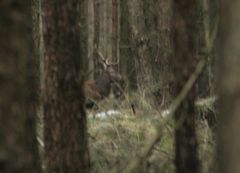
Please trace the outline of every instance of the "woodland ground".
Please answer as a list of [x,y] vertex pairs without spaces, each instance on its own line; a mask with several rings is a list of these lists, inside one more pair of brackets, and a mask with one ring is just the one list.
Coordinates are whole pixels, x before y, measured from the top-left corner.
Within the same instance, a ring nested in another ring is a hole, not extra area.
[[[120,102],[113,99],[107,99],[101,102],[97,110],[87,111],[88,119],[89,146],[90,150],[92,172],[101,173],[111,172],[115,167],[118,170],[124,170],[128,164],[132,162],[135,158],[139,156],[143,149],[149,142],[156,132],[156,125],[160,125],[164,127],[162,132],[162,137],[159,143],[154,148],[151,154],[146,161],[141,167],[139,172],[150,173],[171,173],[175,172],[174,167],[174,124],[173,120],[165,121],[163,117],[160,116],[160,111],[156,110],[148,104],[147,100],[142,97],[134,95],[134,98],[138,101],[138,105],[136,107],[136,115],[133,114],[129,103],[130,98]],[[201,162],[201,172],[208,173],[215,171],[215,166],[213,162],[215,153],[214,154],[215,142],[212,133],[212,131],[209,127],[206,120],[198,118],[197,123],[197,131],[199,147],[199,159]],[[93,116],[100,112],[105,112],[111,109],[117,110],[121,114],[105,117],[97,117]],[[211,109],[211,104],[201,104],[200,109],[198,105],[198,113],[204,114]],[[39,123],[39,133],[38,140],[41,145],[42,123]]]
[[[149,144],[150,141],[156,132],[156,126],[160,124],[163,125],[162,138],[158,144],[154,148],[151,154],[147,159],[145,165],[141,165],[140,172],[163,173],[171,173],[175,172],[174,167],[174,121],[170,120],[166,122],[163,117],[161,117],[159,110],[154,109],[142,95],[137,94],[126,100],[125,101],[119,102],[113,99],[108,99],[100,103],[97,112],[105,112],[110,109],[114,108],[122,113],[121,115],[115,116],[110,116],[106,118],[88,117],[88,125],[90,137],[90,151],[92,162],[92,172],[107,172],[117,166],[117,170],[124,170],[129,163],[139,156],[145,146]],[[201,172],[205,173],[214,171],[215,167],[213,162],[215,153],[215,143],[212,132],[208,125],[207,120],[197,117],[197,131],[199,147],[199,159],[201,163]],[[197,102],[197,114],[203,115],[212,110],[212,99],[202,100]],[[133,99],[138,102],[136,108],[136,114],[134,115],[130,107],[130,101],[128,101]]]

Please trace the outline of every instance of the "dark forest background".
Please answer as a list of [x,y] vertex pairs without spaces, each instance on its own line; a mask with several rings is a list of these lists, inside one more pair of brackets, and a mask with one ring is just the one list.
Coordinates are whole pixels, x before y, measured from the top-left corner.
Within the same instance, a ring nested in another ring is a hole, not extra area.
[[240,173],[240,142],[238,134],[240,119],[240,80],[239,76],[240,54],[240,1],[236,0],[134,0],[128,1],[117,0],[1,0],[0,5],[0,101],[0,173],[80,173],[97,172],[188,173]]

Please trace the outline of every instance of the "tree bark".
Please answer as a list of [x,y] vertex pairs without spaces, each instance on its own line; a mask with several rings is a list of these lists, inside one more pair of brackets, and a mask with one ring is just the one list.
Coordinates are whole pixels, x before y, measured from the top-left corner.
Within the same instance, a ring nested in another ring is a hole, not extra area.
[[[82,53],[79,48],[80,44],[80,32],[79,21],[77,16],[79,16],[79,0],[69,0],[49,1],[45,0],[43,4],[44,18],[44,39],[45,45],[44,68],[44,77],[45,81],[44,94],[44,134],[45,152],[44,157],[47,171],[57,173],[66,173],[89,172],[89,159],[86,114],[84,108],[84,102],[85,100],[83,90],[84,72],[83,68],[84,64]],[[81,40],[85,42],[86,45],[88,40]]]
[[33,49],[33,44],[31,32],[31,4],[26,0],[19,1],[17,0],[13,0],[9,1],[1,1],[0,4],[1,18],[0,22],[1,26],[0,31],[0,35],[1,39],[0,44],[1,59],[0,76],[1,77],[0,84],[0,112],[1,125],[0,134],[0,171],[4,173],[16,173],[20,172],[29,173],[37,173],[41,172],[40,162],[36,137],[36,114],[37,92],[37,73],[36,60],[32,51]]
[[[144,0],[139,1],[135,0],[134,0],[128,2],[129,12],[130,13],[129,18],[131,25],[130,24],[131,34],[131,50],[133,54],[135,61],[135,67],[131,67],[136,69],[137,86],[139,87],[143,87],[146,85],[150,84],[151,70],[150,66],[149,65],[149,57],[148,42],[147,33],[145,25],[145,20],[143,19],[148,17],[144,15],[144,5],[145,7]],[[149,90],[151,90],[150,87]]]
[[89,68],[88,50],[88,45],[86,41],[88,41],[88,23],[87,19],[88,21],[88,0],[82,0],[79,2],[80,10],[79,14],[80,32],[80,47],[79,47],[82,58],[83,64],[83,68],[84,72],[88,72]]
[[[195,32],[197,31],[195,22],[197,2],[196,0],[190,1],[184,0],[180,1],[174,0],[173,9],[175,13],[173,17],[174,30],[175,30],[173,38],[174,38],[174,56],[172,60],[171,64],[173,64],[174,84],[173,92],[174,96],[177,96],[195,68],[197,59],[196,56],[196,42],[194,38]],[[197,152],[197,141],[196,137],[195,116],[194,100],[196,99],[196,90],[194,86],[192,90],[189,94],[178,110],[175,115],[176,128],[175,133],[175,149],[176,151],[175,162],[177,173],[186,173],[199,172],[199,164]]]
[[100,36],[100,16],[99,7],[100,3],[99,5],[99,0],[93,0],[94,19],[94,32],[93,45],[94,43],[93,50],[94,66],[94,78],[96,78],[99,74],[100,73],[99,69],[99,65],[98,61],[99,63],[98,57],[99,59],[97,51],[99,50],[99,48],[100,40],[99,42]]
[[164,0],[148,0],[134,1],[128,2],[130,15],[129,13],[130,26],[131,32],[130,37],[132,41],[131,44],[131,48],[132,54],[135,60],[135,66],[130,67],[136,69],[137,79],[137,85],[141,88],[146,90],[152,104],[153,105],[159,108],[162,104],[164,99],[164,104],[166,105],[170,102],[171,96],[170,91],[171,85],[170,87],[172,75],[171,77],[170,59],[173,55],[172,28],[172,1],[170,0],[162,1]]
[[[119,62],[118,51],[119,53],[119,45],[118,47],[119,43],[118,34],[119,34],[118,29],[118,0],[112,0],[112,60],[115,62]],[[119,70],[119,66],[115,66],[115,70],[117,71]]]
[[124,1],[120,1],[120,39],[119,37],[120,43],[119,47],[120,55],[120,65],[121,69],[120,70],[121,74],[123,74],[127,80],[126,82],[128,83],[128,88],[133,90],[137,88],[136,68],[135,67],[135,56],[133,55],[133,51],[132,46],[133,40],[131,34],[131,21],[129,17],[130,15],[129,9],[130,10],[129,6],[129,2]]
[[[43,80],[44,74],[43,76],[44,71],[43,67],[44,67],[43,61],[44,53],[43,37],[43,33],[42,16],[43,16],[42,9],[42,1],[40,0],[32,0],[32,10],[33,26],[32,24],[33,32],[33,37],[35,44],[34,48],[35,56],[38,67],[38,80],[39,84],[37,89],[38,89],[39,104],[37,106],[37,116],[38,120],[37,133],[38,139],[42,140],[43,136],[43,114],[42,93],[44,85],[44,78]],[[41,143],[39,146],[39,150],[41,161],[42,163],[43,161],[43,147]]]
[[[216,57],[218,57],[217,52],[218,47],[219,49],[218,40],[218,36],[216,39],[216,34],[219,23],[219,1],[217,0],[211,0],[213,1],[205,0],[201,0],[201,6],[200,4],[201,10],[200,14],[198,17],[197,21],[199,24],[200,32],[196,33],[196,37],[198,40],[198,50],[199,54],[203,54],[204,53],[209,57],[208,60],[207,66],[204,71],[199,80],[198,85],[198,97],[202,98],[206,97],[210,95],[215,95],[216,93],[216,78],[215,80],[216,73],[215,75],[216,67]],[[213,41],[213,45],[209,45],[209,41]],[[213,36],[214,36],[213,40],[211,40]]]
[[88,3],[88,13],[87,17],[88,16],[87,20],[88,32],[88,59],[89,75],[86,77],[89,79],[93,79],[94,77],[94,70],[93,72],[94,66],[94,59],[93,55],[94,49],[93,45],[94,31],[94,15],[93,4],[93,0],[89,0]]
[[156,1],[152,0],[152,5],[151,3],[153,14],[153,21],[155,17],[157,21],[156,23],[155,30],[156,33],[155,36],[157,38],[155,42],[156,46],[156,49],[152,59],[152,71],[153,79],[159,81],[159,82],[154,90],[154,100],[157,105],[159,105],[163,104],[162,101],[164,101],[164,107],[167,107],[170,103],[173,98],[172,95],[172,80],[171,82],[172,76],[172,66],[170,62],[170,60],[173,55],[173,48],[174,50],[173,42],[174,44],[173,38],[173,34],[172,17],[173,13],[172,4],[172,0],[158,0]]

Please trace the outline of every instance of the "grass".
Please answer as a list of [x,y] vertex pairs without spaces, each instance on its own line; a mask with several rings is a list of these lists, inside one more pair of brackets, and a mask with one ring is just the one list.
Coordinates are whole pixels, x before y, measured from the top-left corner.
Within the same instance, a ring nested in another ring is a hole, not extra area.
[[[163,119],[159,114],[159,110],[154,109],[149,103],[148,99],[146,99],[146,93],[141,91],[142,92],[134,93],[126,99],[122,101],[118,101],[112,98],[107,99],[98,104],[99,108],[98,110],[88,111],[88,115],[93,114],[97,112],[106,111],[110,109],[116,109],[122,112],[120,116],[111,117],[103,119],[88,116],[89,147],[91,159],[91,167],[93,173],[105,173],[113,171],[111,170],[116,170],[120,171],[125,169],[127,165],[140,155],[141,151],[145,147],[156,132],[155,126],[160,123],[165,129],[162,131],[163,137],[159,143],[154,148],[151,154],[139,170],[139,172],[150,173],[171,173],[175,172],[174,163],[174,123],[171,119],[167,124],[163,124]],[[213,138],[212,132],[207,123],[206,120],[198,119],[197,122],[197,131],[199,146],[199,158],[201,162],[201,172],[208,173],[214,172],[215,168],[214,162],[215,142]],[[204,100],[196,103],[198,114],[206,114],[210,111],[213,112],[213,103],[211,98],[211,102]],[[43,123],[39,120],[38,127],[38,137],[42,143],[42,133]],[[136,104],[136,115],[133,114],[130,106],[130,102]],[[42,147],[40,144],[40,151],[42,152]]]
[[[147,143],[156,132],[153,123],[162,123],[155,117],[135,117],[124,115],[123,116],[115,118],[103,120],[95,119],[89,119],[90,146],[91,156],[92,160],[93,172],[107,172],[112,168],[117,166],[119,170],[123,169],[128,163],[138,156],[141,150]],[[166,132],[164,138],[161,142],[155,149],[148,161],[149,166],[156,167],[155,163],[161,163],[161,165],[167,163],[168,166],[173,165],[172,158],[173,153],[172,140],[172,136]]]
[[[92,172],[110,172],[114,168],[119,171],[124,169],[134,158],[138,157],[143,147],[147,145],[149,141],[156,132],[155,125],[163,122],[161,116],[159,115],[159,111],[155,110],[144,98],[144,92],[143,95],[138,96],[133,94],[128,100],[138,101],[137,114],[133,115],[129,106],[129,101],[119,104],[116,101],[109,99],[101,103],[104,107],[98,106],[100,107],[99,111],[103,111],[114,107],[118,109],[122,112],[122,116],[113,117],[105,119],[93,118],[88,118],[88,125],[90,137],[89,143],[91,156]],[[172,120],[167,124],[161,124],[164,126],[163,137],[160,142],[155,147],[149,158],[146,160],[145,164],[141,166],[140,170],[143,172],[155,173],[162,172],[171,173],[175,172],[174,165],[174,124]],[[199,146],[199,158],[201,162],[201,168],[202,172],[213,172],[215,168],[214,165],[214,157],[215,143],[212,136],[212,132],[207,123],[206,120],[197,120],[197,131]],[[211,106],[204,102],[204,104],[197,104],[197,111],[204,111],[200,114],[206,114],[208,109],[212,110]]]

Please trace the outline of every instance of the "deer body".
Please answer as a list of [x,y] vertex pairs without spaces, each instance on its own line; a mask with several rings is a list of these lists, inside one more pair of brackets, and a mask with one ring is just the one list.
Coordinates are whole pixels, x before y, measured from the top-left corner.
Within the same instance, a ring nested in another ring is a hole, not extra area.
[[[88,80],[84,82],[84,87],[86,98],[86,107],[88,108],[92,108],[98,102],[109,96],[111,92],[113,85],[114,82],[120,82],[120,81],[115,79],[113,80],[110,75],[106,73],[102,73],[104,74],[99,75],[96,80]],[[115,97],[119,97],[117,96],[115,95]]]
[[[121,86],[123,82],[122,76],[113,69],[112,66],[114,64],[111,64],[107,61],[102,58],[104,60],[102,60],[104,64],[103,65],[104,68],[101,74],[99,74],[95,80],[88,80],[84,82],[84,87],[86,98],[86,107],[88,108],[92,108],[98,102],[106,98],[110,95],[112,89],[116,90],[114,86],[115,85]],[[116,98],[119,94],[120,93],[124,94],[121,92],[123,91],[121,88],[121,91],[113,91]],[[118,89],[120,88],[118,87],[117,87]],[[118,93],[118,94],[116,94],[114,93]]]
[[95,81],[96,83],[97,89],[98,87],[99,94],[103,96],[104,97],[108,97],[110,93],[111,88],[111,84],[112,82],[110,78],[109,74],[108,74],[105,72],[102,73],[104,74],[99,75]]

